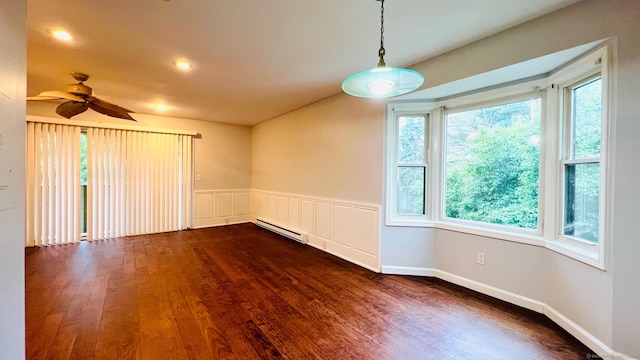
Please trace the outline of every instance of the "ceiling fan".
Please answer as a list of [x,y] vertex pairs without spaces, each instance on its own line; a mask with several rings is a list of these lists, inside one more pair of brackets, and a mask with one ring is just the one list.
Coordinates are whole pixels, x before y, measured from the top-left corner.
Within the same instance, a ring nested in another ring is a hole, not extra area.
[[36,96],[27,97],[27,100],[69,100],[59,105],[56,109],[56,113],[68,119],[85,111],[90,108],[97,112],[113,117],[129,120],[136,121],[130,114],[132,111],[100,99],[92,95],[92,88],[83,84],[83,82],[88,80],[89,75],[75,72],[71,74],[78,83],[68,85],[65,91],[45,91]]

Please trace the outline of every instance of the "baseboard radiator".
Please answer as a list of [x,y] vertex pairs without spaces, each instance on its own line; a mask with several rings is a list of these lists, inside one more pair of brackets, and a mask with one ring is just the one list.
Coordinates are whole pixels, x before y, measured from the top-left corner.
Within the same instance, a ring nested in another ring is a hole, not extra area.
[[306,244],[307,242],[307,234],[296,231],[270,222],[260,218],[256,218],[256,225],[291,239],[301,243]]

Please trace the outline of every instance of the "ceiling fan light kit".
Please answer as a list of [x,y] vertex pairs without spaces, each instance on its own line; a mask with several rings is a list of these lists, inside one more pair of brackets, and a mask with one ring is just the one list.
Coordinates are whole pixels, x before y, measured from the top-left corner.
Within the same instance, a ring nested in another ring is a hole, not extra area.
[[56,38],[60,40],[66,41],[70,41],[74,39],[73,38],[71,34],[66,31],[58,29],[56,30],[51,31],[51,34]]
[[352,96],[366,98],[386,98],[405,94],[415,90],[423,84],[424,80],[423,75],[416,71],[410,69],[387,67],[384,60],[385,51],[384,44],[384,0],[375,0],[381,2],[381,18],[379,60],[377,67],[351,76],[344,80],[342,84],[342,88],[344,92]]
[[95,111],[108,116],[128,120],[136,121],[130,114],[132,111],[100,99],[92,95],[93,91],[91,87],[84,85],[84,81],[88,80],[89,76],[87,74],[75,72],[71,74],[78,83],[68,85],[66,91],[45,91],[36,96],[27,97],[27,100],[47,101],[56,100],[68,100],[56,107],[56,113],[68,119],[85,111],[90,108]]

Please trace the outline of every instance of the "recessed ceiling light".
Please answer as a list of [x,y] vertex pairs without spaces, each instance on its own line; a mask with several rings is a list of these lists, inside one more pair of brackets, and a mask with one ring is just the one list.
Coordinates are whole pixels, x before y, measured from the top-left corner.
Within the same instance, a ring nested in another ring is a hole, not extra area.
[[166,105],[162,103],[159,103],[155,105],[155,108],[160,111],[163,111],[167,109],[167,106]]
[[183,70],[188,70],[192,68],[192,65],[188,62],[184,60],[179,60],[175,62],[175,65],[179,68]]
[[56,38],[60,40],[69,41],[73,39],[73,38],[70,33],[67,32],[63,30],[58,30],[60,29],[51,31],[51,34]]

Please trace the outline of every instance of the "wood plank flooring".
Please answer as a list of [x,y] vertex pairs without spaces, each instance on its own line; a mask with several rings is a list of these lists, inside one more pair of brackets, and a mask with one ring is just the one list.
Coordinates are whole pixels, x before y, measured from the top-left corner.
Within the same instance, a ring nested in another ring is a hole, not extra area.
[[436,279],[376,274],[315,249],[291,241],[249,224],[238,225],[32,249],[26,251],[26,335],[28,359],[404,359],[584,359],[591,351],[543,316]]

